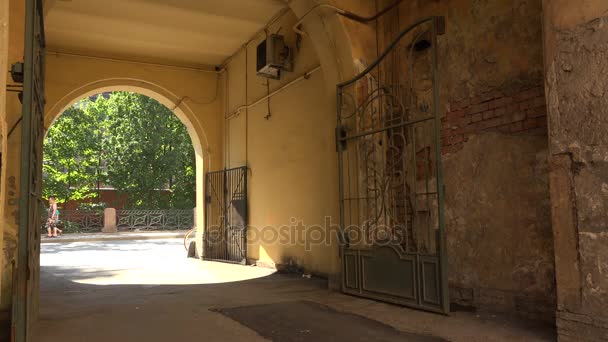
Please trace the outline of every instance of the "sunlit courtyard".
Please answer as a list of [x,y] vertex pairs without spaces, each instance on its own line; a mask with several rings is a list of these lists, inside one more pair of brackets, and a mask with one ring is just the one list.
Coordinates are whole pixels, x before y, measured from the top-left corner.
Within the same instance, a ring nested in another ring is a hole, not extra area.
[[76,283],[100,285],[168,285],[209,284],[240,281],[272,275],[276,271],[266,268],[211,262],[202,262],[197,259],[188,259],[183,244],[183,239],[162,239],[158,240],[73,242],[69,243],[42,243],[41,267],[45,270],[52,270],[55,275]]

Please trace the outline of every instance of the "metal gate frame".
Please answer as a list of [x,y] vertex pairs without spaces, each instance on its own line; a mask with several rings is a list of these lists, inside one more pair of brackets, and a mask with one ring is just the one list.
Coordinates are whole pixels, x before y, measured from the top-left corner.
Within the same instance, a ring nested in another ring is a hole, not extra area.
[[[337,86],[337,111],[336,146],[338,154],[341,238],[340,243],[340,254],[342,261],[342,291],[345,293],[444,314],[449,313],[444,212],[444,194],[441,156],[437,35],[445,33],[444,17],[429,17],[416,22],[402,31],[377,60],[354,78]],[[413,86],[417,71],[415,62],[428,64],[421,78],[424,88]],[[403,64],[407,64],[405,70],[401,70]]]
[[247,166],[207,173],[205,187],[205,228],[203,236],[203,259],[207,260],[243,264],[247,264],[247,229],[248,225],[247,180]]
[[45,82],[45,41],[42,0],[26,0],[25,5],[26,12],[25,21],[24,52],[24,75],[22,105],[22,126],[20,188],[18,247],[15,281],[13,291],[12,334],[14,341],[31,341],[32,328],[37,316],[38,304],[39,268],[40,236],[39,228],[42,182],[42,151],[44,130]]

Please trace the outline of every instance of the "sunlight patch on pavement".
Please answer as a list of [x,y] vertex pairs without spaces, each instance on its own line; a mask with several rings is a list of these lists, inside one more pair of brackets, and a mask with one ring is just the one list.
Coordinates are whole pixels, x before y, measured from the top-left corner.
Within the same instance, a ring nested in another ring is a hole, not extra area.
[[117,241],[91,242],[55,243],[44,244],[41,248],[41,264],[42,270],[77,283],[101,285],[180,285],[211,284],[241,281],[264,277],[273,274],[275,270],[265,268],[204,261],[186,258],[186,252],[183,247],[181,239],[165,239],[161,240]]

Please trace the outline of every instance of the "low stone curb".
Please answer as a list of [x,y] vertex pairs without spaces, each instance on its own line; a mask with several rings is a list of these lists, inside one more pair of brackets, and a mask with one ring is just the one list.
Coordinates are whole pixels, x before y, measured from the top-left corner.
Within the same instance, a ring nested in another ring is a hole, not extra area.
[[137,240],[151,240],[160,239],[183,238],[187,233],[187,231],[175,231],[177,232],[163,233],[129,233],[107,234],[100,233],[98,234],[71,234],[65,235],[55,238],[49,238],[44,235],[41,239],[41,244],[56,243],[87,242],[112,241]]

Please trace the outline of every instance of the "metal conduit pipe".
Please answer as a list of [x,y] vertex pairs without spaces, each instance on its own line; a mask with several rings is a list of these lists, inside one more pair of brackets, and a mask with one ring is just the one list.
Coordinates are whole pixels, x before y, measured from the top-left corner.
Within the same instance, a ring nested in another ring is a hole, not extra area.
[[299,28],[308,15],[320,8],[328,8],[334,10],[336,13],[354,21],[362,23],[368,23],[376,20],[380,17],[399,5],[403,0],[396,0],[395,2],[385,8],[374,15],[370,17],[364,17],[338,7],[332,5],[326,4],[321,4],[317,5],[312,8],[306,13],[296,22],[292,28],[295,33],[302,35],[307,35],[307,33]]
[[280,93],[290,87],[300,82],[309,78],[313,74],[321,69],[321,65],[314,68],[295,79],[267,95],[261,98],[250,104],[246,105],[239,106],[236,110],[226,117],[224,119],[229,120],[239,115],[242,110],[248,109],[255,106],[268,99]]

